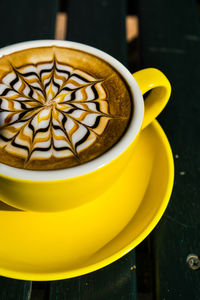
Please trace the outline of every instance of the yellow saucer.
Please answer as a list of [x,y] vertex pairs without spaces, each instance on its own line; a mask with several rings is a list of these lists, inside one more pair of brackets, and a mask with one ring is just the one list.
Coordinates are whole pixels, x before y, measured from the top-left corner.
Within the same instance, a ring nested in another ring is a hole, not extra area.
[[[174,175],[174,167],[171,149],[166,137],[158,122],[154,120],[141,134],[138,140],[133,158],[114,186],[99,198],[75,209],[57,213],[36,213],[19,211],[0,202],[0,275],[13,278],[27,280],[55,280],[79,276],[99,269],[117,260],[135,247],[149,234],[159,221],[169,201],[173,185]],[[137,204],[131,196],[131,190],[135,181],[134,174],[135,169],[138,177],[144,182],[144,189],[138,193],[141,201]]]

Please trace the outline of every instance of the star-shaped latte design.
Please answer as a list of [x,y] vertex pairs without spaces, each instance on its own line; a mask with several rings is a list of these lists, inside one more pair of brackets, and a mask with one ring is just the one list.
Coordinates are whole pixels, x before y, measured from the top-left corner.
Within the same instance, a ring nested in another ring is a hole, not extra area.
[[102,81],[95,78],[85,72],[73,68],[59,61],[55,58],[53,62],[44,62],[36,64],[30,64],[17,68],[13,67],[12,71],[1,78],[0,89],[0,147],[4,147],[4,150],[11,154],[19,156],[26,161],[33,159],[47,159],[53,156],[56,158],[62,158],[74,155],[77,158],[79,153],[94,143],[98,135],[101,135],[104,131],[110,118],[106,97],[106,93],[102,85]]

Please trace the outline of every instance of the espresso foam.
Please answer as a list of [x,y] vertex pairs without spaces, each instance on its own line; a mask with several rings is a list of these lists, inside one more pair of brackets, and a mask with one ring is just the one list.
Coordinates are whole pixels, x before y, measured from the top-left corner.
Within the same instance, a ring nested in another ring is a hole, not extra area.
[[65,168],[80,164],[95,158],[103,153],[115,144],[127,127],[132,107],[130,95],[126,84],[119,74],[112,67],[102,60],[85,52],[67,48],[55,47],[41,47],[20,51],[0,58],[0,162],[13,166],[21,168],[41,170]]

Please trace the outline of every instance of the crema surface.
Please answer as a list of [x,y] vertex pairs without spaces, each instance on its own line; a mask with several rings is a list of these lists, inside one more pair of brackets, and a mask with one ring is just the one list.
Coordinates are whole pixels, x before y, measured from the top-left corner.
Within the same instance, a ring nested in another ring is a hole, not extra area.
[[95,56],[82,51],[54,46],[49,47],[41,47],[15,52],[0,58],[0,162],[15,167],[36,170],[47,170],[71,167],[87,162],[99,156],[116,144],[127,128],[133,107],[131,96],[127,84],[118,72],[106,62]]

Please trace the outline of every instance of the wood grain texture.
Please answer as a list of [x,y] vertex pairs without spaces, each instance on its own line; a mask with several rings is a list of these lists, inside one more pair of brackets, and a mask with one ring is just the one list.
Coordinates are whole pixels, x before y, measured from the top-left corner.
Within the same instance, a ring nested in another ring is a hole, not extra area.
[[0,277],[0,300],[30,300],[31,295],[31,291],[32,285],[30,281],[24,281],[11,279],[3,277]]
[[104,268],[92,273],[82,276],[66,280],[55,281],[51,283],[50,292],[50,296],[49,300],[72,300],[109,300],[129,300],[136,299],[136,270],[134,266],[135,260],[134,255],[131,251],[131,253],[122,258],[114,263]]
[[68,12],[69,14],[67,32],[67,39],[86,44],[93,46],[102,50],[113,56],[125,64],[127,63],[126,34],[125,22],[126,10],[126,1],[122,0],[95,0],[97,1],[90,0],[82,1],[75,0],[69,1]]
[[199,181],[200,175],[200,143],[199,139],[200,121],[200,81],[199,77],[200,67],[200,26],[197,5],[197,1],[152,0],[150,4],[146,1],[142,0],[139,3],[139,10],[142,54],[142,67],[155,67],[161,69],[170,80],[172,87],[172,96],[166,108],[159,118],[172,146],[175,160],[175,182],[172,197],[164,216],[152,235],[155,263],[155,281],[156,299],[186,299],[200,300],[200,273],[191,270],[186,263],[187,254],[194,253],[200,256],[200,233],[199,229],[200,221],[199,215],[200,209],[199,195],[200,189]]
[[53,39],[55,32],[55,26],[57,7],[57,0],[42,0],[44,1],[37,0],[33,0],[25,1],[27,0],[14,1],[0,0],[0,23],[1,27],[0,38],[0,48],[4,46],[18,42],[30,40],[43,39]]

